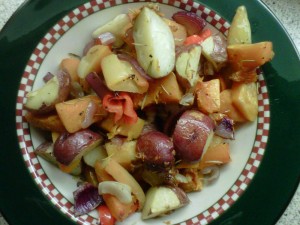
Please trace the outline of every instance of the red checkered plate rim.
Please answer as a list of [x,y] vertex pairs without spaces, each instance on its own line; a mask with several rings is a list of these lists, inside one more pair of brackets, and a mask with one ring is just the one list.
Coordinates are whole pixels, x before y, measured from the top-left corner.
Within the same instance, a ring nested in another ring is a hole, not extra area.
[[[52,28],[44,37],[37,46],[31,56],[28,62],[22,77],[18,93],[16,109],[16,121],[18,138],[23,157],[30,173],[39,187],[52,203],[70,218],[79,224],[99,224],[98,220],[89,215],[85,215],[78,217],[74,216],[73,204],[66,199],[56,188],[51,182],[42,167],[37,156],[34,154],[34,150],[30,134],[29,126],[24,117],[25,113],[24,105],[26,94],[32,90],[33,84],[40,66],[53,45],[72,27],[76,25],[81,20],[101,10],[118,5],[134,2],[146,2],[135,0],[131,1],[125,0],[108,0],[102,1],[96,0],[84,4],[73,10],[56,24]],[[254,144],[248,160],[244,168],[238,178],[227,192],[217,202],[207,209],[196,216],[180,224],[207,224],[218,217],[225,211],[240,197],[252,180],[260,164],[263,157],[268,137],[270,120],[269,101],[267,89],[263,75],[260,73],[258,83],[258,99],[259,111],[257,123],[257,129]],[[190,1],[179,1],[169,0],[163,1],[159,0],[158,2],[196,13],[225,35],[227,34],[230,24],[212,10],[198,3]]]

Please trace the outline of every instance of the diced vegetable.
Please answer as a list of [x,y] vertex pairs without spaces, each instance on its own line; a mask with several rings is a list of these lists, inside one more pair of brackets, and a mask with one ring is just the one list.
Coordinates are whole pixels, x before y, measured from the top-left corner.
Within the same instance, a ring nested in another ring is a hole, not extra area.
[[160,16],[156,14],[156,12],[147,7],[144,7],[141,12],[136,19],[133,28],[133,37],[135,42],[135,46],[137,55],[137,59],[140,64],[147,74],[154,78],[158,78],[166,76],[172,71],[175,63],[175,45],[172,33],[170,29]]
[[252,43],[251,32],[251,28],[245,6],[239,6],[237,9],[232,21],[230,28],[229,28],[227,40],[228,45],[237,44],[250,44]]
[[201,52],[201,46],[200,46],[195,45],[190,48],[189,48],[185,51],[181,52],[177,57],[175,66],[178,79],[183,86],[187,88],[194,87],[195,85],[199,80],[200,79],[199,74],[199,67]]
[[109,157],[116,161],[126,169],[130,171],[133,168],[132,163],[137,159],[136,156],[136,140],[131,140],[129,141],[124,138],[117,137],[113,137],[110,142],[105,143],[105,148]]
[[62,164],[67,166],[71,164],[73,162],[80,161],[80,160],[84,154],[93,149],[100,144],[103,140],[102,136],[90,130],[86,129],[77,132],[73,134],[66,133],[62,133],[59,137],[54,144],[54,152],[53,150],[54,156],[55,156],[57,161]]
[[226,114],[227,116],[236,122],[245,122],[246,120],[246,119],[241,113],[233,104],[232,94],[232,90],[230,89],[226,89],[220,93],[220,113]]
[[197,104],[200,111],[204,113],[209,114],[216,112],[219,112],[220,108],[220,83],[219,79],[212,79],[212,80],[204,82],[200,82],[198,83],[196,88]]
[[32,113],[28,111],[25,115],[25,118],[27,122],[31,124],[31,125],[40,129],[48,131],[61,133],[66,131],[66,129],[63,124],[61,120],[57,114],[55,112],[54,114],[38,115]]
[[88,128],[92,124],[96,122],[101,120],[107,116],[107,112],[102,105],[99,97],[92,95],[88,95],[81,98],[74,99],[56,104],[56,110],[62,122],[69,133],[73,133],[82,129]]
[[119,47],[124,43],[122,38],[124,37],[127,30],[128,29],[132,26],[131,23],[129,16],[126,14],[121,14],[117,16],[112,20],[100,27],[95,30],[92,35],[95,39],[96,38],[100,35],[106,32],[109,32],[113,34],[116,38],[115,42],[112,44],[116,47]]
[[78,82],[79,80],[78,74],[77,72],[80,61],[80,59],[78,58],[72,57],[68,57],[70,58],[66,58],[61,61],[60,66],[61,69],[68,72],[70,74],[72,82]]
[[101,71],[101,62],[104,57],[111,54],[111,51],[109,47],[104,45],[96,45],[89,49],[89,50],[85,56],[81,58],[78,68],[77,73],[78,71],[78,75],[81,79],[85,79],[85,78],[89,73],[93,72],[100,73]]
[[246,119],[250,121],[254,121],[257,117],[258,113],[258,102],[257,91],[257,87],[256,83],[234,83],[232,87],[232,102],[235,107],[239,110]]
[[146,79],[138,73],[130,63],[124,60],[120,60],[116,54],[110,54],[102,59],[101,64],[105,81],[108,88],[113,91],[120,91],[136,93],[141,93],[139,94],[145,93],[148,89],[149,85]]
[[100,205],[97,209],[99,215],[100,223],[102,225],[114,225],[115,223],[115,219],[112,215],[109,209],[106,205]]
[[110,94],[105,95],[103,99],[103,106],[108,112],[113,113],[114,113],[114,122],[120,121],[122,119],[123,122],[129,124],[134,124],[138,121],[138,117],[134,109],[132,100],[128,93],[122,92],[114,95]]
[[131,187],[125,184],[119,182],[113,181],[103,181],[99,183],[98,187],[98,191],[100,195],[106,194],[110,194],[118,198],[119,201],[125,204],[129,204],[132,203],[131,188]]
[[91,211],[96,208],[99,204],[103,204],[103,200],[101,196],[98,193],[98,189],[92,185],[88,183],[83,183],[85,184],[80,185],[77,190],[73,192],[74,198],[74,211],[75,216],[79,216],[87,213]]
[[142,214],[142,218],[145,219],[149,219],[154,217],[161,216],[175,209],[182,207],[190,202],[185,192],[179,188],[175,186],[174,187],[168,186],[160,186],[158,187],[151,187],[147,192],[145,205]]
[[123,167],[111,158],[107,158],[101,162],[101,165],[106,172],[110,175],[117,181],[121,183],[123,183],[131,187],[132,191],[132,192],[138,201],[138,207],[140,211],[143,207],[145,202],[145,195],[143,190],[139,184],[129,172]]
[[71,78],[68,73],[63,71],[59,71],[59,73],[47,82],[44,86],[37,90],[30,92],[26,95],[27,100],[25,104],[25,108],[31,112],[37,114],[45,114],[50,112],[54,110],[57,103],[62,102],[66,100],[70,92],[71,84]]
[[138,118],[136,123],[135,123],[133,127],[132,124],[129,124],[122,121],[117,121],[119,122],[115,123],[113,117],[108,117],[108,118],[102,121],[101,120],[100,127],[101,127],[110,133],[107,134],[109,139],[113,138],[114,136],[119,135],[126,136],[128,140],[136,139],[141,133],[145,123],[144,119]]
[[178,119],[173,135],[173,141],[175,150],[178,158],[182,159],[184,161],[188,162],[192,162],[199,161],[209,145],[209,143],[211,140],[210,136],[213,134],[214,124],[212,120],[206,115],[198,111],[194,110],[188,110]]
[[172,18],[178,23],[186,27],[188,35],[190,36],[191,35],[200,34],[203,29],[206,25],[207,24],[205,20],[200,17],[196,14],[192,12],[181,11],[174,14],[173,14]]
[[210,29],[206,29],[204,30],[198,35],[195,34],[190,36],[186,38],[183,44],[185,45],[200,44],[206,40],[206,39],[212,35],[211,31]]
[[83,159],[85,163],[91,167],[94,167],[96,162],[96,161],[101,160],[107,157],[107,153],[105,149],[102,145],[98,145],[100,146],[97,146],[93,149],[87,153],[83,155]]
[[184,26],[180,24],[175,22],[175,21],[164,18],[163,17],[164,22],[169,26],[174,38],[175,46],[182,46],[187,36],[187,32],[185,27]]

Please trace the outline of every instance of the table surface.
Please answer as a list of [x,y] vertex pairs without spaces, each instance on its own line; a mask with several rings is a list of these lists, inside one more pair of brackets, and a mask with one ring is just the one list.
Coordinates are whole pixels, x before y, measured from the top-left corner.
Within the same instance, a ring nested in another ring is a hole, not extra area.
[[[284,26],[291,37],[297,48],[300,53],[300,0],[284,0],[280,1],[272,0],[262,0],[274,13]],[[288,207],[287,208],[276,225],[300,225],[300,185],[298,188]],[[0,0],[0,31],[2,28],[13,13],[25,0]],[[9,225],[2,216],[0,211],[0,225]]]

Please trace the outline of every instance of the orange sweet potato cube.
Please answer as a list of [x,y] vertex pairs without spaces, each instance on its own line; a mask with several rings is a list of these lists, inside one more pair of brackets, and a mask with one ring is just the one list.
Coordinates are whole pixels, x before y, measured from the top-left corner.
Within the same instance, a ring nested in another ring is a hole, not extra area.
[[[107,116],[107,112],[102,106],[101,100],[98,96],[90,95],[80,98],[74,99],[56,104],[56,110],[58,115],[66,129],[69,133],[73,133],[81,129],[88,128],[84,127],[93,123],[101,120]],[[92,104],[94,108],[94,111],[92,116],[92,120],[90,120],[90,124],[84,124],[84,121],[89,115]]]
[[200,111],[207,114],[215,113],[220,111],[220,80],[218,79],[214,79],[209,81],[203,82],[199,82],[197,85],[196,98],[197,96],[197,104]]

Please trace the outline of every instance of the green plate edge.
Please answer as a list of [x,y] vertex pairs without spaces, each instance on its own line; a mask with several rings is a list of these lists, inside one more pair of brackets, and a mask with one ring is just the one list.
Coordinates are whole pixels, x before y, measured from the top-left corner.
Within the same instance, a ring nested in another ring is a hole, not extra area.
[[[233,0],[220,1],[216,0],[204,0],[200,2],[211,8],[228,21],[232,19],[236,8],[240,5],[246,5],[252,29],[254,42],[268,40],[273,42],[276,55],[272,62],[263,67],[270,99],[271,115],[271,122],[269,138],[264,158],[252,182],[238,201],[223,214],[211,223],[211,225],[268,225],[275,224],[289,203],[299,183],[300,177],[300,155],[299,151],[300,143],[300,133],[295,126],[300,125],[300,66],[299,57],[289,37],[278,20],[270,12],[266,6],[259,1]],[[36,45],[52,26],[71,10],[88,1],[78,0],[67,1],[53,0],[44,1],[40,0],[32,0],[27,2],[19,8],[0,33],[0,83],[1,123],[2,131],[0,137],[0,176],[1,180],[0,187],[0,209],[10,225],[19,225],[29,224],[33,225],[76,224],[59,210],[44,196],[27,170],[18,145],[15,123],[15,110],[17,93],[20,80],[27,62]]]

